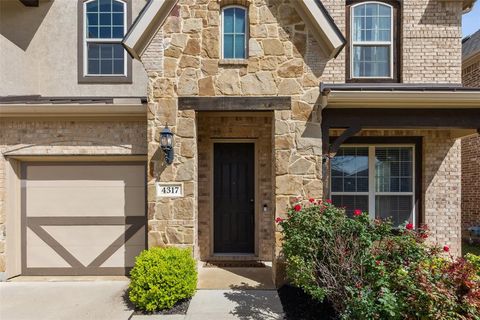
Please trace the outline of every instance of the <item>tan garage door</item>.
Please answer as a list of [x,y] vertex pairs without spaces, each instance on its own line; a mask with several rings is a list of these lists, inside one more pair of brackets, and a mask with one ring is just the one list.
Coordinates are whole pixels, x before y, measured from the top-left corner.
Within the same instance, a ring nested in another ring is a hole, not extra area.
[[145,164],[64,163],[60,164],[29,163],[23,166],[22,177],[22,226],[23,231],[22,274],[27,275],[124,275],[133,265],[135,257],[146,245],[145,214]]

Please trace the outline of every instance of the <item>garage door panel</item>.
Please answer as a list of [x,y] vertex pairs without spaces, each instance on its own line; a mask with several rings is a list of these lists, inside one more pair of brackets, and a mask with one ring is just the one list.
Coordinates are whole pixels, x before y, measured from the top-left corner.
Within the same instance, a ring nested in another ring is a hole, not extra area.
[[143,246],[139,245],[137,246],[123,246],[118,250],[101,265],[101,267],[117,267],[120,263],[121,265],[125,264],[126,267],[133,267],[135,262],[135,258],[138,254],[140,252],[146,248]]
[[47,164],[27,166],[24,185],[25,198],[23,209],[26,220],[26,237],[25,274],[107,274],[111,272],[117,274],[125,272],[126,268],[133,266],[134,259],[145,247],[145,169],[144,165],[111,165],[102,163],[95,165],[57,165]]
[[95,185],[116,184],[122,182],[128,186],[137,186],[142,187],[145,183],[145,167],[132,165],[109,165],[106,171],[104,165],[94,163],[82,165],[74,164],[53,165],[49,164],[29,164],[26,177],[29,183],[47,183],[54,182],[61,183],[62,180],[67,184],[74,184],[80,181]]
[[45,267],[56,268],[60,268],[71,267],[52,247],[47,244],[42,240],[31,230],[27,228],[27,234],[26,236],[28,245],[26,248],[27,266],[28,268]]

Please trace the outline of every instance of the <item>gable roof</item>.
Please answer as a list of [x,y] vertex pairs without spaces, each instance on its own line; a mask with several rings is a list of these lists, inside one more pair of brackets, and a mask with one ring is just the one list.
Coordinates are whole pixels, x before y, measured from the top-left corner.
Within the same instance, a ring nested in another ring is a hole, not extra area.
[[[123,45],[133,58],[139,59],[149,44],[156,33],[163,25],[167,17],[176,5],[179,0],[149,0],[132,25],[122,42]],[[345,38],[320,0],[297,0],[299,4],[294,7],[312,32],[315,38],[326,55],[330,58],[336,57],[341,51],[347,42]]]
[[177,4],[178,0],[149,0],[137,17],[125,36],[122,42],[123,45],[133,58],[139,59],[155,35],[162,26],[172,10]]
[[480,29],[472,35],[470,36],[465,37],[462,41],[462,58],[464,61],[476,54],[480,52]]

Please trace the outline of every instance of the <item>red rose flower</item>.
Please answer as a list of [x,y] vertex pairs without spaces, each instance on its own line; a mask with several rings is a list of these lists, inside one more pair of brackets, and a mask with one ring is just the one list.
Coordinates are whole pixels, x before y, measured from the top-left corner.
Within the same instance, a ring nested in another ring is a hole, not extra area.
[[315,199],[314,198],[310,198],[309,201],[310,203],[314,203],[315,201]]
[[413,224],[412,223],[408,223],[406,226],[406,229],[409,230],[413,230]]
[[423,233],[419,236],[423,239],[427,239],[428,238],[428,234],[424,233]]
[[443,249],[445,252],[449,252],[449,250],[450,250],[448,246],[444,246]]
[[295,211],[297,212],[301,210],[302,209],[301,205],[297,204],[294,208]]
[[354,212],[354,216],[360,216],[362,213],[362,211],[358,209],[357,208]]
[[331,199],[327,199],[326,202],[330,204],[332,203],[332,200]]
[[284,221],[284,219],[279,217],[278,216],[275,220],[276,223],[280,223],[280,222]]

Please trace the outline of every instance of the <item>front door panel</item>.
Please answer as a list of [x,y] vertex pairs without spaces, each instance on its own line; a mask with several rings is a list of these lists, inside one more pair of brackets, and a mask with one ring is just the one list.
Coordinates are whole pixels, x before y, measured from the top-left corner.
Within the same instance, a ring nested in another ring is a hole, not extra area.
[[254,165],[254,143],[214,143],[214,253],[254,253],[254,215],[255,202]]

